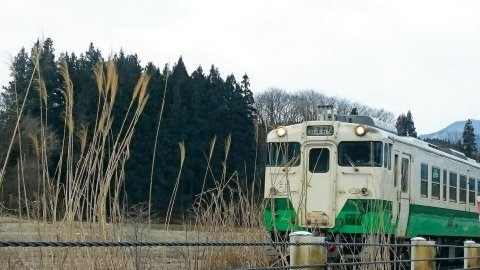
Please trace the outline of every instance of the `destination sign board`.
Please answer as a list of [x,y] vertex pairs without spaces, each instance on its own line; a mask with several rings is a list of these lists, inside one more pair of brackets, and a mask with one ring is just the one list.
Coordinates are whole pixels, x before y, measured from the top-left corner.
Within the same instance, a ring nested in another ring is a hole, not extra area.
[[333,135],[334,128],[330,125],[313,125],[311,126],[307,126],[307,136],[328,136]]

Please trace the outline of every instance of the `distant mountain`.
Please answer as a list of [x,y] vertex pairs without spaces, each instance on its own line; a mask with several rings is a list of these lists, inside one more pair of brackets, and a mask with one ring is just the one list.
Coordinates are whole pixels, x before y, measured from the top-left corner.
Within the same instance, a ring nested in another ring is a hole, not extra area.
[[[466,121],[466,120],[462,121],[457,121],[451,124],[445,128],[438,131],[430,134],[420,135],[419,138],[422,139],[428,138],[435,139],[447,139],[454,143],[458,141],[462,136],[463,131]],[[480,146],[480,120],[471,119],[474,129],[474,131],[476,136],[476,140],[477,146]]]

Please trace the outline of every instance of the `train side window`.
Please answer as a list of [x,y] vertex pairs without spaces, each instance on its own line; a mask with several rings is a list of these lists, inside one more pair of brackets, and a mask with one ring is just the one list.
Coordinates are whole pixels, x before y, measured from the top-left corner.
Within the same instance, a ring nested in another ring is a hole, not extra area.
[[475,205],[475,179],[473,178],[469,178],[468,189],[468,201],[470,205]]
[[441,186],[440,179],[440,169],[436,167],[432,167],[432,185],[431,190],[432,194],[432,198],[437,199],[437,200],[440,199],[440,184]]
[[388,163],[388,159],[389,153],[388,145],[386,142],[384,145],[384,168],[387,168]]
[[450,172],[449,177],[449,201],[452,202],[457,202],[457,174],[453,172]]
[[442,197],[444,201],[446,201],[447,195],[447,170],[443,170],[443,180],[442,178],[443,186],[443,193]]
[[392,166],[391,165],[392,161],[392,157],[391,153],[392,153],[393,144],[388,144],[389,146],[388,164],[388,170],[391,170]]
[[480,179],[478,179],[477,184],[477,194],[475,195],[480,196]]
[[329,149],[323,148],[315,148],[310,150],[309,155],[309,168],[310,172],[315,173],[325,173],[329,171],[329,162],[330,164],[329,157]]
[[394,156],[394,187],[397,187],[398,177],[398,163],[399,157],[396,153]]
[[388,168],[388,170],[391,170],[391,154],[392,144],[385,143],[384,146],[384,168]]
[[424,163],[422,163],[421,166],[421,175],[420,180],[421,178],[420,185],[420,193],[422,197],[428,197],[428,165]]
[[407,192],[408,190],[408,183],[409,179],[408,175],[409,169],[409,163],[408,159],[404,158],[402,158],[401,169],[401,191],[403,192]]
[[459,202],[463,204],[467,203],[466,202],[467,192],[466,193],[467,187],[467,176],[463,175],[460,175],[459,195]]

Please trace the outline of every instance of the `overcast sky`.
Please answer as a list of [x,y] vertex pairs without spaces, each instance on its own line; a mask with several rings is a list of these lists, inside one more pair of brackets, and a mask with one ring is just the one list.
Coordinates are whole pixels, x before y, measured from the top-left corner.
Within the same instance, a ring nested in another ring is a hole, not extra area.
[[143,65],[150,61],[162,67],[167,61],[173,63],[182,55],[190,73],[201,64],[206,71],[211,64],[218,66],[223,77],[232,73],[239,79],[245,72],[249,75],[254,94],[275,86],[290,91],[314,89],[328,95],[342,97],[378,108],[383,108],[397,114],[411,110],[419,134],[434,132],[457,120],[480,119],[480,1],[455,0],[407,1],[313,0],[279,1],[253,0],[231,1],[226,0],[180,1],[108,1],[96,0],[68,1],[0,0],[0,86],[8,83],[10,58],[24,46],[29,50],[36,38],[49,37],[53,39],[57,55],[63,51],[74,51],[78,54],[87,50],[90,42],[100,49],[104,56],[123,48],[126,53],[138,53]]

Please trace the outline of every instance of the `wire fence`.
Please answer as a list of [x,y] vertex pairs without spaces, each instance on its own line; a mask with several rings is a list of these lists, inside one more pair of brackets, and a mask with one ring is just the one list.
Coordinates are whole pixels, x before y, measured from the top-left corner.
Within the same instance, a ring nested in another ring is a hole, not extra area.
[[[417,245],[413,245],[408,243],[402,244],[376,243],[351,243],[325,242],[303,242],[299,243],[285,242],[186,242],[150,241],[0,241],[0,247],[59,247],[57,248],[66,247],[239,247],[280,246],[347,246],[370,247],[410,247],[414,246],[419,247],[432,247],[432,245],[425,245],[421,244]],[[476,248],[478,247],[459,245],[449,245],[435,244],[434,247],[439,248]]]
[[[442,248],[469,249],[471,248],[480,249],[478,246],[468,245],[455,245],[433,244],[435,245],[404,243],[352,243],[322,242],[302,242],[298,243],[292,242],[197,242],[177,242],[155,241],[0,241],[0,248],[89,248],[93,247],[110,248],[128,248],[151,247],[165,247],[169,248],[188,247],[207,247],[211,248],[218,247],[273,247],[284,251],[286,247],[295,246],[317,246],[341,248],[350,246],[355,247],[401,248],[426,247],[438,249]],[[465,256],[449,257],[438,257],[415,259],[400,259],[396,255],[390,260],[374,260],[368,261],[351,258],[350,260],[334,261],[330,261],[320,264],[288,265],[278,265],[256,268],[239,268],[242,269],[256,270],[265,269],[284,269],[327,268],[331,269],[340,268],[346,268],[356,266],[380,265],[409,264],[416,262],[430,262],[459,261],[476,259],[480,259],[480,256],[471,256],[469,257]],[[473,268],[462,268],[460,269],[475,269]]]

